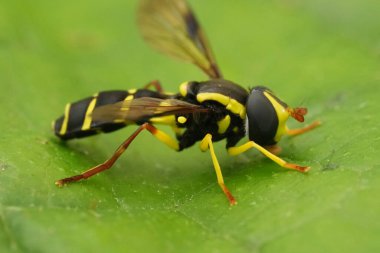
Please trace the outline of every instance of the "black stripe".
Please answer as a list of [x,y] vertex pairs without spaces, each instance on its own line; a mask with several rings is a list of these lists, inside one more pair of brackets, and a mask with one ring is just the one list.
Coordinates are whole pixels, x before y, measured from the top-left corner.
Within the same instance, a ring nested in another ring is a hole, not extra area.
[[171,96],[167,95],[154,91],[146,89],[138,89],[134,95],[134,98],[148,97],[155,98],[159,98],[164,99],[169,97]]
[[104,105],[111,104],[122,101],[130,94],[126,91],[119,90],[121,91],[104,91],[99,93],[95,107],[98,107]]
[[68,121],[67,130],[68,133],[73,132],[80,131],[82,127],[85,117],[86,112],[89,105],[93,98],[94,97],[89,97],[71,104]]
[[54,123],[54,131],[56,135],[59,135],[59,133],[61,129],[64,118],[64,116],[61,116],[61,117],[57,119]]

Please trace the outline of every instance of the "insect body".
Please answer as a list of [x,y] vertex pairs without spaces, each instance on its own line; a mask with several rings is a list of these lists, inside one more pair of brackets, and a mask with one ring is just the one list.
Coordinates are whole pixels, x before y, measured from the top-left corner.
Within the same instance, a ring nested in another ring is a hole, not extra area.
[[[244,152],[251,148],[255,148],[282,167],[305,172],[309,167],[288,163],[271,152],[283,135],[297,135],[310,130],[319,125],[319,121],[300,129],[291,130],[286,127],[286,122],[290,116],[303,123],[306,112],[306,108],[292,108],[278,98],[267,88],[259,86],[249,90],[223,78],[209,47],[205,37],[192,11],[184,0],[142,0],[138,14],[138,22],[143,36],[151,45],[169,55],[194,63],[209,76],[211,80],[200,82],[186,82],[181,84],[177,93],[171,94],[164,93],[158,80],[151,82],[142,88],[125,91],[111,91],[101,92],[91,97],[67,105],[63,116],[54,122],[53,127],[56,135],[64,140],[84,137],[102,132],[111,132],[130,124],[136,124],[140,126],[129,138],[125,140],[107,161],[78,175],[58,180],[56,184],[61,185],[90,177],[100,172],[110,168],[119,157],[142,130],[147,130],[160,141],[176,151],[180,151],[200,141],[200,147],[202,151],[210,150],[212,160],[219,184],[231,204],[235,204],[236,200],[225,185],[220,167],[213,148],[213,142],[226,139],[226,147],[230,155],[236,155]],[[174,138],[155,127],[160,124],[170,125],[175,134]],[[249,140],[243,145],[235,146],[246,134]],[[155,91],[149,88],[155,86]]]

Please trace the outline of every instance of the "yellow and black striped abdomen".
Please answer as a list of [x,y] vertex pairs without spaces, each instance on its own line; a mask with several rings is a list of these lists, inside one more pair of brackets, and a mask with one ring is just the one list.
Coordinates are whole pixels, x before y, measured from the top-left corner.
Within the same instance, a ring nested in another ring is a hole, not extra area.
[[53,128],[57,136],[65,140],[84,137],[96,134],[102,132],[112,132],[126,126],[126,124],[122,122],[105,122],[93,121],[91,115],[95,108],[105,105],[116,103],[125,100],[131,100],[138,97],[154,97],[161,98],[163,95],[157,92],[145,89],[138,89],[140,90],[132,89],[134,90],[123,91],[121,90],[100,92],[91,97],[86,98],[73,103],[66,104],[64,115],[53,122]]

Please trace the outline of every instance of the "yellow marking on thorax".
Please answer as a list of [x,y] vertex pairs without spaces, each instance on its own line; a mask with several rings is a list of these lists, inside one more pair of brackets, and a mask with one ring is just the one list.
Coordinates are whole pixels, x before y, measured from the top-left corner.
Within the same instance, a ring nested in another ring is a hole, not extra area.
[[224,134],[228,128],[230,124],[231,120],[231,117],[228,115],[226,115],[223,119],[217,122],[218,126],[218,133],[220,134]]
[[181,116],[177,118],[178,123],[182,124],[186,123],[187,119],[186,117],[182,116]]
[[184,97],[187,95],[187,87],[189,83],[190,82],[183,82],[179,87],[180,94]]
[[65,108],[64,117],[61,127],[59,134],[61,135],[65,135],[65,134],[67,130],[68,122],[69,118],[69,114],[71,105],[69,102],[68,104],[66,104]]
[[231,111],[233,113],[238,115],[243,119],[245,119],[246,115],[246,111],[245,106],[240,103],[236,100],[234,99],[219,93],[199,93],[196,98],[201,103],[207,100],[210,100],[218,102],[225,106],[227,110]]
[[276,112],[278,119],[278,126],[276,134],[274,138],[274,139],[277,143],[285,133],[286,134],[287,127],[286,126],[286,122],[290,115],[286,108],[279,103],[272,95],[265,91],[264,94],[266,96],[273,106]]
[[97,99],[97,94],[96,94],[89,104],[87,108],[85,116],[81,130],[86,130],[90,129],[92,120],[92,116],[91,115],[95,107]]

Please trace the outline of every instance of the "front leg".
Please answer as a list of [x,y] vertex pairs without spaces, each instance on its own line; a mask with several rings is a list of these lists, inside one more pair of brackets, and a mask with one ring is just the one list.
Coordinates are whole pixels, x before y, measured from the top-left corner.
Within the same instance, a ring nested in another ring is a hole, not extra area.
[[232,147],[228,148],[228,154],[234,156],[242,153],[252,148],[255,148],[267,157],[282,167],[285,168],[296,170],[302,172],[306,172],[311,168],[307,166],[301,166],[296,164],[292,164],[285,161],[279,157],[269,151],[263,147],[259,145],[253,141],[248,141],[248,142],[240,146],[236,147]]

